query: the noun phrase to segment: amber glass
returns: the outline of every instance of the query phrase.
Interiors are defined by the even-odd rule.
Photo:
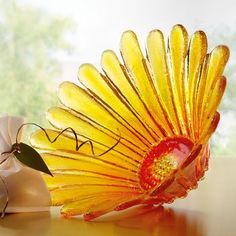
[[[209,139],[214,132],[218,124],[220,116],[217,110],[226,85],[226,79],[222,74],[229,55],[228,47],[221,45],[216,47],[211,53],[207,54],[207,39],[205,33],[201,31],[196,31],[189,42],[187,30],[182,26],[177,24],[172,29],[166,46],[162,32],[158,30],[151,31],[147,38],[146,48],[147,56],[143,55],[136,36],[132,31],[124,32],[121,38],[120,47],[123,62],[121,62],[113,51],[108,50],[103,53],[101,60],[102,71],[98,71],[95,67],[89,64],[85,64],[80,67],[78,75],[79,81],[77,85],[66,81],[59,86],[58,96],[62,106],[51,108],[47,114],[47,118],[54,128],[46,130],[51,138],[55,137],[63,128],[71,127],[77,132],[80,142],[91,140],[94,145],[95,156],[91,155],[91,147],[87,144],[77,152],[75,148],[75,138],[71,132],[66,132],[53,144],[48,141],[41,130],[36,131],[31,138],[31,144],[43,152],[43,157],[55,177],[43,176],[51,193],[53,205],[63,205],[61,212],[66,217],[83,214],[86,220],[90,220],[101,215],[114,210],[121,210],[139,204],[161,204],[173,202],[176,198],[185,197],[190,189],[195,188],[207,169],[209,156]],[[116,147],[104,155],[97,156],[116,143],[119,138],[122,138]]]

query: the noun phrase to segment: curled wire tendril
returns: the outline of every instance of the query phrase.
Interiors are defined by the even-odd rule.
[[[94,146],[92,141],[90,140],[89,139],[84,141],[79,144],[78,138],[76,132],[73,128],[69,127],[66,128],[59,132],[57,136],[53,139],[51,139],[45,129],[39,125],[35,123],[25,123],[21,125],[17,131],[15,144],[13,144],[11,151],[1,153],[1,155],[4,154],[9,154],[5,159],[0,162],[0,166],[1,165],[7,160],[10,155],[10,154],[14,154],[16,152],[20,152],[19,143],[19,136],[20,132],[24,126],[31,125],[35,126],[39,128],[43,131],[49,142],[53,143],[56,142],[59,137],[65,132],[70,130],[73,134],[75,138],[76,146],[75,148],[77,152],[82,146],[84,146],[85,144],[89,144],[91,149],[92,155],[92,157],[99,157],[107,153],[116,147],[119,143],[121,139],[121,134],[119,134],[119,137],[116,143],[105,151],[100,154],[96,155],[94,151]],[[0,178],[3,183],[6,193],[6,202],[4,207],[1,213],[1,217],[2,219],[5,215],[7,207],[9,203],[9,193],[7,185],[1,175],[0,174]]]

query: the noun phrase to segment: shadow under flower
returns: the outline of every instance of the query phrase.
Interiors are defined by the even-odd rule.
[[[167,208],[160,206],[139,206],[120,212],[112,213],[87,223],[80,218],[75,218],[67,219],[59,216],[59,209],[53,208],[51,210],[51,214],[48,212],[28,213],[16,214],[7,214],[5,218],[0,221],[0,233],[4,235],[38,235],[42,236],[47,235],[82,235],[89,236],[93,235],[100,236],[116,236],[120,235],[125,236],[129,236],[132,234],[136,236],[155,235],[162,236],[166,235],[183,236],[187,235],[196,236],[206,235],[203,221],[205,217],[205,215],[199,212],[190,211],[173,208]]]
[[[184,235],[199,236],[206,235],[205,232],[204,225],[202,221],[205,217],[202,213],[197,212],[165,207],[161,206],[141,206],[129,210],[120,215],[112,217],[109,221],[113,222],[116,227],[116,233],[113,235],[129,235],[130,232],[135,230],[136,234],[135,235],[172,235],[179,236],[177,235],[186,236]]]

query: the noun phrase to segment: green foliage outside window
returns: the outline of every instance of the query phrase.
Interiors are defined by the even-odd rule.
[[[70,19],[51,16],[42,10],[17,5],[14,0],[0,1],[0,107],[1,113],[7,113],[13,115],[23,116],[27,118],[27,121],[44,124],[45,120],[45,113],[49,107],[57,102],[55,91],[56,91],[55,82],[61,71],[60,63],[57,59],[57,53],[64,52],[68,52],[72,49],[70,44],[66,39],[66,34],[71,31],[73,25]]]

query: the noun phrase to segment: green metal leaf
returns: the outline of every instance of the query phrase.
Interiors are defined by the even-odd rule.
[[[52,174],[45,163],[40,155],[35,149],[30,146],[22,142],[18,144],[15,144],[12,146],[18,150],[14,152],[14,154],[19,161],[29,167],[36,170],[41,171],[52,176],[53,176]]]

